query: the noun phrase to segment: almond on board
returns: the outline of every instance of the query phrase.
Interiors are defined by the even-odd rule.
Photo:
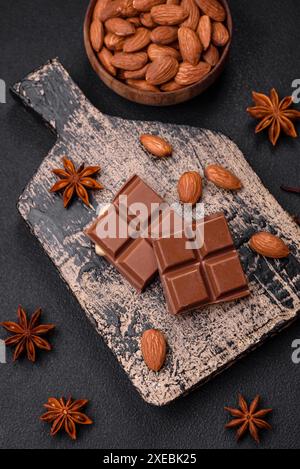
[[[252,250],[263,256],[273,258],[284,258],[288,256],[290,252],[288,247],[283,240],[276,236],[268,232],[260,232],[253,235],[250,240],[249,244]]]
[[[153,329],[149,329],[144,332],[141,339],[141,349],[143,358],[146,364],[150,370],[157,372],[162,368],[165,362],[167,350],[166,340],[162,332],[158,330]]]
[[[237,190],[242,189],[243,185],[239,178],[229,170],[220,165],[214,164],[205,167],[205,175],[207,179],[213,183],[218,187],[227,190]]]
[[[155,156],[160,157],[164,157],[171,156],[173,150],[171,145],[164,139],[156,135],[146,134],[144,134],[140,136],[140,142],[148,152]]]
[[[198,202],[202,195],[202,189],[203,187],[201,175],[196,171],[190,171],[182,174],[178,182],[177,188],[178,192],[179,199],[181,202],[190,204],[194,205]]]

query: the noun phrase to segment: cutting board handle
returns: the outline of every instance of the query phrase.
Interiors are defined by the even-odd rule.
[[[81,108],[86,107],[86,114],[88,114],[91,106],[79,87],[75,84],[66,70],[57,58],[49,61],[43,66],[31,73],[21,81],[12,86],[11,90],[14,95],[20,99],[26,107],[38,114],[51,129],[53,131],[59,135],[63,134],[65,126],[69,122],[72,115]]]

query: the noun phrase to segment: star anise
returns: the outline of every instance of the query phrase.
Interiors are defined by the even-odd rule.
[[[267,409],[257,410],[260,400],[260,395],[256,396],[252,402],[249,407],[243,396],[239,394],[238,402],[240,409],[225,407],[225,410],[229,412],[235,419],[229,422],[224,428],[234,428],[239,427],[236,434],[237,440],[240,440],[244,434],[248,431],[253,439],[259,444],[259,438],[258,429],[271,429],[271,427],[263,418],[268,414],[272,412],[272,409]]]
[[[300,118],[300,112],[294,109],[289,109],[293,102],[292,96],[286,97],[280,101],[276,90],[272,89],[270,93],[270,97],[261,93],[253,92],[252,95],[256,106],[247,109],[251,116],[258,119],[262,119],[256,128],[256,133],[258,133],[269,127],[269,138],[273,145],[275,146],[282,130],[287,135],[294,138],[298,136],[292,121]]]
[[[70,397],[66,402],[64,398],[57,399],[55,398],[49,398],[47,404],[44,404],[44,407],[49,410],[41,416],[41,420],[49,423],[53,422],[50,434],[54,436],[63,428],[72,439],[76,441],[76,424],[86,425],[93,424],[92,420],[79,410],[87,404],[88,400],[74,400]]]
[[[51,351],[51,346],[48,341],[39,336],[46,334],[56,326],[49,324],[37,325],[39,321],[42,311],[39,307],[35,312],[29,321],[25,311],[20,305],[17,312],[18,318],[18,323],[12,322],[4,322],[0,323],[0,326],[4,327],[6,330],[14,334],[14,335],[5,340],[5,344],[11,346],[16,346],[14,354],[14,362],[18,359],[23,352],[27,352],[27,358],[34,363],[36,359],[36,347],[44,350]]]
[[[64,190],[63,197],[64,207],[66,208],[75,194],[90,208],[90,205],[88,193],[86,189],[100,190],[104,189],[102,185],[91,177],[96,175],[101,169],[99,166],[90,166],[86,167],[83,163],[77,170],[72,161],[64,157],[63,162],[64,169],[55,169],[52,171],[60,180],[54,184],[50,191],[51,192],[55,192]]]

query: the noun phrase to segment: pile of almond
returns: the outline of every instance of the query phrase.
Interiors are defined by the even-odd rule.
[[[125,82],[134,88],[151,92],[166,92],[180,89],[198,82],[216,66],[220,59],[223,47],[227,44],[230,38],[229,32],[224,23],[226,19],[226,12],[222,4],[216,0],[98,0],[93,15],[93,20],[90,27],[90,38],[92,46],[104,68],[113,76]]]

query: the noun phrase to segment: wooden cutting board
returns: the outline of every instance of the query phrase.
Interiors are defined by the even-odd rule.
[[[134,122],[104,115],[92,106],[72,80],[58,60],[52,60],[13,87],[13,91],[22,101],[24,105],[38,113],[57,134],[57,142],[45,159],[20,198],[19,211],[68,285],[94,326],[114,353],[136,388],[146,401],[155,405],[164,405],[208,380],[293,321],[300,314],[300,258],[299,254],[300,230],[263,185],[235,144],[222,134],[203,129],[149,122]],[[198,169],[201,173],[207,163],[218,163],[234,170],[243,180],[245,188],[237,194],[222,191],[210,184],[206,185],[203,198],[207,214],[224,210],[250,283],[251,296],[238,302],[209,307],[201,311],[175,317],[167,313],[161,286],[158,278],[141,296],[103,259],[97,256],[83,231],[95,216],[98,203],[110,202],[116,192],[131,175],[138,174],[170,203],[177,200],[176,182],[183,171]],[[102,167],[101,180],[107,189],[92,195],[92,204],[95,210],[88,209],[78,200],[66,211],[63,207],[61,196],[50,194],[49,189],[56,179],[51,172],[52,168],[61,166],[61,157],[65,154],[78,165],[82,162]],[[159,374],[149,371],[142,360],[139,344],[141,333],[148,327],[160,328],[165,333],[169,346],[166,365]],[[285,260],[268,260],[253,253],[248,246],[248,240],[253,233],[263,229],[278,234],[291,246],[292,254]],[[138,137],[142,133],[156,133],[167,138],[174,147],[174,157],[167,159],[154,159],[141,148]]]

